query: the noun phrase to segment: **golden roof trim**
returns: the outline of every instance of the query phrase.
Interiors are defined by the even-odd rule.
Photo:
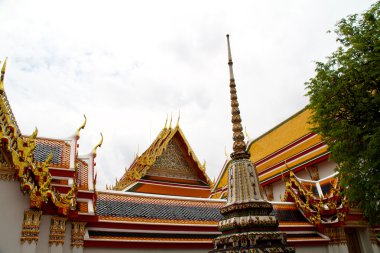
[[[73,185],[67,194],[62,195],[53,188],[51,183],[52,177],[49,171],[48,164],[51,157],[51,153],[44,162],[38,163],[34,160],[33,153],[36,146],[37,128],[30,137],[25,137],[21,135],[4,90],[0,90],[0,138],[2,141],[4,150],[9,153],[11,161],[17,171],[18,169],[17,177],[20,182],[20,190],[29,195],[31,208],[41,209],[44,202],[46,202],[50,199],[53,203],[63,215],[67,215],[71,208],[75,208],[76,204],[76,197],[77,189],[75,179]],[[2,73],[1,82],[3,81],[4,73]],[[3,64],[2,72],[5,72],[5,68]]]
[[[187,147],[188,153],[193,160],[197,165],[200,170],[206,179],[207,183],[212,187],[213,186],[212,182],[206,173],[205,169],[199,161],[195,154],[181,129],[177,123],[177,127],[171,128],[171,123],[169,127],[170,128],[166,128],[166,122],[165,126],[160,132],[156,138],[149,147],[143,154],[136,158],[129,168],[118,182],[113,189],[120,190],[124,189],[139,179],[144,176],[160,155],[166,150],[167,146],[176,133],[180,133],[179,134]]]

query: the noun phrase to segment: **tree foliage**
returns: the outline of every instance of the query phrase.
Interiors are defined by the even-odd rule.
[[[315,126],[314,131],[321,134],[323,138],[329,146],[333,160],[337,162],[341,177],[341,183],[350,202],[358,204],[371,223],[380,224],[380,97],[379,93],[380,83],[380,0],[370,7],[367,11],[360,15],[356,14],[348,16],[337,23],[335,31],[339,48],[328,57],[326,63],[316,62],[316,75],[307,82],[306,86],[310,100],[309,106],[313,111],[311,121]]]

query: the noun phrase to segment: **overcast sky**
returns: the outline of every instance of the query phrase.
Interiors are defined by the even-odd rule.
[[[23,134],[30,135],[36,125],[40,136],[58,138],[64,138],[73,134],[83,121],[83,112],[88,117],[88,123],[81,135],[79,153],[88,154],[100,139],[100,132],[104,133],[104,142],[98,153],[96,170],[98,174],[98,189],[114,182],[130,164],[137,152],[142,153],[150,144],[164,125],[167,115],[173,114],[173,126],[177,120],[179,109],[181,113],[180,125],[190,144],[201,162],[206,161],[209,178],[217,177],[225,160],[225,147],[229,155],[232,149],[226,35],[230,34],[236,82],[243,124],[251,138],[255,138],[303,108],[308,102],[303,84],[314,74],[314,61],[323,61],[337,46],[334,34],[325,32],[333,29],[337,21],[349,14],[362,12],[376,1],[356,0],[220,1],[38,1],[0,0],[0,59],[8,58],[5,88],[16,118]]]

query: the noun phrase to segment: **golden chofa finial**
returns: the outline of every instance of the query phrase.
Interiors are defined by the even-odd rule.
[[[229,35],[227,34],[228,58],[229,71],[230,79],[230,91],[232,120],[231,121],[233,124],[232,131],[233,129],[233,152],[230,157],[234,160],[242,159],[246,159],[250,156],[246,149],[246,145],[244,139],[244,135],[242,131],[243,129],[241,124],[241,120],[238,100],[237,95],[236,86],[233,71],[233,63],[232,59],[230,43],[229,39]]]
[[[180,126],[179,125],[180,119],[180,111],[179,109],[178,116],[176,127]]]
[[[101,137],[101,139],[99,143],[94,147],[92,152],[94,157],[96,157],[96,152],[97,148],[101,147],[101,146],[103,142],[103,135],[104,134],[100,133]]]
[[[30,139],[35,139],[36,138],[38,134],[38,130],[36,126],[35,129],[29,138]]]
[[[137,151],[135,155],[135,158],[136,160],[139,156],[139,145],[138,143]]]
[[[75,135],[79,140],[80,135],[80,131],[85,128],[87,121],[86,115],[84,114],[83,113],[84,118],[84,122],[82,124],[77,130]]]
[[[166,118],[164,129],[168,128],[167,127],[168,118],[168,114],[167,113]]]
[[[171,115],[169,127],[170,130],[172,127],[172,113]]]
[[[3,65],[1,70],[0,83],[0,91],[4,91],[4,82],[3,84],[6,68],[7,58],[6,58]]]
[[[244,129],[245,138],[246,137],[249,142],[250,138],[250,137],[247,131],[247,130],[246,126]]]

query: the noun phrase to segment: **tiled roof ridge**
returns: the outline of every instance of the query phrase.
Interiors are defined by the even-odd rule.
[[[34,139],[39,140],[39,139],[43,140],[47,140],[51,141],[64,142],[71,141],[73,137],[71,138],[72,137],[62,138],[63,139],[59,138],[48,137],[42,136],[38,136]],[[32,135],[22,135],[23,137],[28,138]]]

